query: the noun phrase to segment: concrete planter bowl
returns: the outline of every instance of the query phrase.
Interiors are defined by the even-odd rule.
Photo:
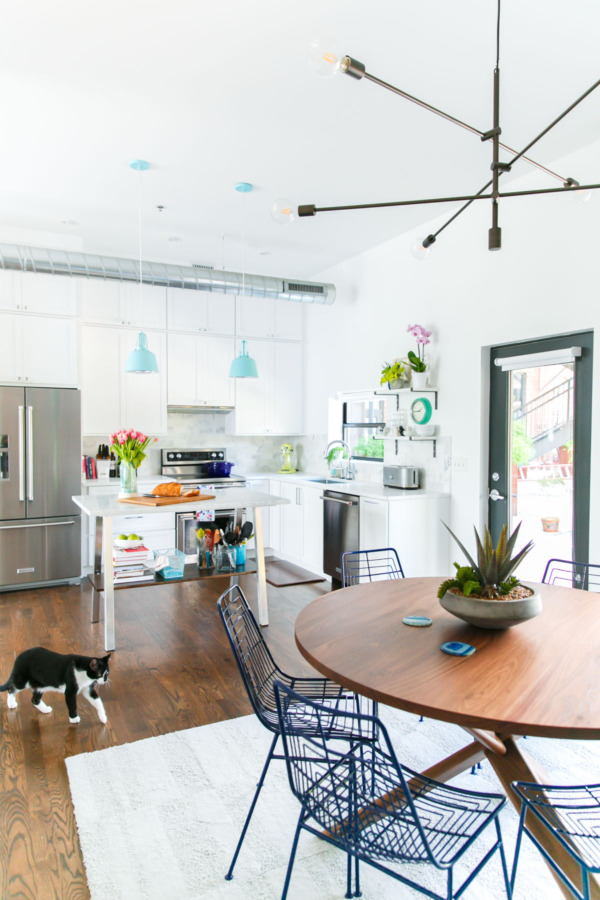
[[[522,583],[533,591],[533,595],[520,599],[499,601],[473,598],[460,595],[447,591],[440,600],[441,606],[452,614],[466,622],[477,627],[491,629],[504,629],[524,622],[540,614],[543,608],[539,591],[531,585]]]

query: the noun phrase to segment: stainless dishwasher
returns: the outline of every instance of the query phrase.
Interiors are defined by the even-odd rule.
[[[324,526],[323,533],[324,545],[323,550],[324,572],[332,577],[334,588],[340,587],[342,575],[341,570],[341,554],[348,551],[354,551],[359,549],[359,496],[328,490],[323,493]]]

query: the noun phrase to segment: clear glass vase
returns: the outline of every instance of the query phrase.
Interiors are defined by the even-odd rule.
[[[120,486],[119,497],[126,497],[138,495],[137,480],[137,468],[131,462],[121,461],[120,468]]]

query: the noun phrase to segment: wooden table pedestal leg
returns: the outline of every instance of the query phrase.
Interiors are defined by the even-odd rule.
[[[521,808],[521,800],[511,788],[512,781],[522,781],[543,784],[553,784],[553,779],[545,773],[541,767],[527,756],[518,745],[515,737],[509,736],[504,741],[507,752],[503,757],[486,750],[485,754],[512,803],[519,813]],[[527,826],[563,872],[581,891],[581,872],[579,866],[560,843],[552,835],[533,815],[529,814],[527,821]],[[600,900],[600,884],[596,876],[590,874],[590,898]],[[573,895],[549,867],[563,895],[571,900]],[[517,870],[516,883],[518,893],[519,874]],[[524,840],[529,840],[525,835]]]

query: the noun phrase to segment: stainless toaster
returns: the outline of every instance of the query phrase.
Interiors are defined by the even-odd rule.
[[[383,467],[383,485],[403,489],[419,489],[419,471],[417,467],[407,466],[392,465]]]

